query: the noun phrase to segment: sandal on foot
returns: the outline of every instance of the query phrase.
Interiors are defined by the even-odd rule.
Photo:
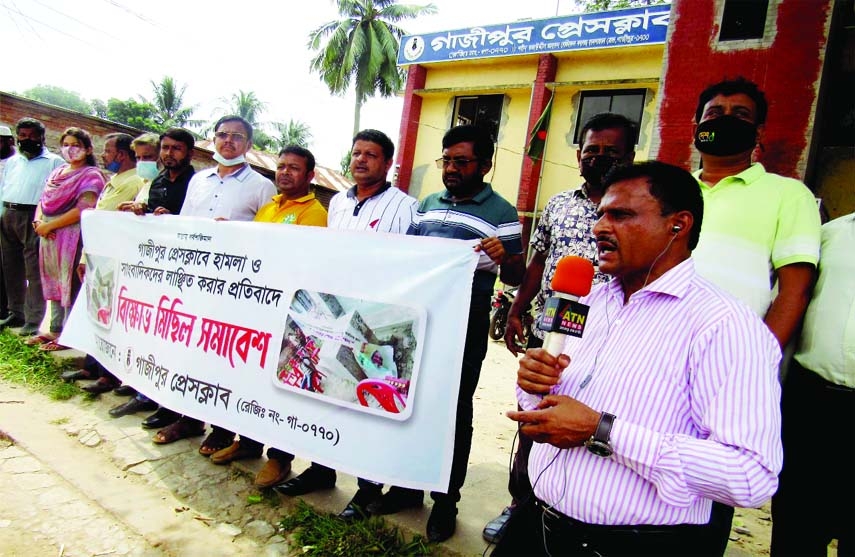
[[[158,431],[152,438],[152,442],[156,444],[169,444],[182,439],[204,435],[205,431],[204,424],[187,423],[187,421],[179,419],[178,421]]]
[[[234,441],[235,434],[229,431],[220,429],[215,429],[210,433],[202,443],[199,449],[199,453],[205,456],[209,456],[223,449],[230,447]]]
[[[70,349],[70,347],[58,344],[56,341],[52,340],[39,346],[39,350],[49,352],[68,350]]]
[[[24,340],[24,344],[30,346],[42,345],[54,341],[56,337],[41,334],[30,337]]]

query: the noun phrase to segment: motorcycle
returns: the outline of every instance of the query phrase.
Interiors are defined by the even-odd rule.
[[[510,308],[515,298],[518,287],[512,287],[504,290],[499,288],[492,302],[493,309],[491,315],[489,333],[490,338],[494,340],[499,340],[503,339],[506,329],[508,316]],[[530,304],[521,315],[523,330],[526,340],[530,335],[534,319],[530,312],[531,308]]]

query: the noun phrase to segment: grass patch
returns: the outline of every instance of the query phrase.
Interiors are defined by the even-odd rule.
[[[300,499],[292,512],[284,517],[280,524],[280,528],[291,535],[289,543],[305,555],[321,557],[332,556],[348,557],[355,556],[380,556],[395,557],[424,556],[433,555],[432,550],[422,536],[416,535],[408,542],[397,527],[388,525],[383,519],[375,516],[363,521],[346,522],[332,515],[319,513]]]
[[[49,423],[53,425],[64,425],[68,423],[69,423],[70,419],[67,417],[62,417],[50,421]]]
[[[60,377],[61,373],[74,367],[74,363],[70,361],[61,361],[55,358],[49,353],[40,350],[35,346],[28,346],[23,343],[21,338],[7,330],[0,331],[0,377],[12,383],[24,385],[37,391],[45,393],[55,400],[66,400],[79,393],[79,388],[74,385],[63,382]]]

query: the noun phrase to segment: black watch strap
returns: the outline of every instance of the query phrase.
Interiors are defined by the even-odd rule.
[[[609,443],[610,438],[610,434],[615,417],[615,415],[606,412],[602,412],[601,416],[594,434],[592,438],[596,441],[603,443]]]
[[[593,435],[585,443],[586,448],[592,453],[601,457],[610,457],[614,451],[609,443],[611,431],[615,416],[606,412],[603,412]]]

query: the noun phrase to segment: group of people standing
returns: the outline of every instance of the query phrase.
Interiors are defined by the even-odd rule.
[[[429,541],[452,537],[472,440],[473,398],[486,352],[490,302],[496,280],[521,287],[510,311],[505,343],[514,356],[523,353],[517,375],[518,410],[507,415],[518,424],[520,441],[509,477],[510,505],[483,530],[496,555],[723,554],[727,543],[734,506],[756,506],[774,495],[772,555],[824,554],[830,539],[839,538],[838,554],[852,554],[855,529],[852,430],[855,419],[855,346],[851,323],[855,314],[852,248],[855,243],[855,218],[849,214],[822,227],[814,195],[800,182],[768,172],[754,159],[764,135],[768,101],[754,83],[741,78],[710,85],[698,98],[694,136],[703,167],[694,173],[657,161],[634,163],[638,126],[623,116],[604,112],[584,123],[577,159],[584,184],[549,200],[531,237],[532,256],[526,266],[518,212],[484,180],[493,167],[494,143],[488,132],[476,126],[457,126],[445,133],[437,162],[445,188],[418,201],[387,182],[395,145],[382,131],[362,130],[352,140],[350,169],[355,186],[334,196],[326,210],[310,191],[316,161],[309,150],[294,146],[280,150],[274,183],[250,168],[244,156],[252,146],[252,126],[238,116],[225,116],[214,125],[215,166],[195,173],[191,164],[194,136],[176,127],[157,137],[108,136],[102,158],[110,180],[96,166],[88,133],[72,128],[61,135],[61,159],[44,148],[44,126],[32,119],[20,120],[16,129],[20,154],[7,162],[0,186],[4,210],[0,238],[9,314],[0,326],[17,326],[50,350],[79,288],[80,212],[88,208],[276,223],[475,240],[479,260],[473,279],[461,371],[450,482],[446,492],[435,492],[426,530]],[[535,299],[538,313],[549,296],[556,263],[565,255],[581,255],[597,266],[584,336],[568,340],[559,356],[542,350],[542,331],[524,339],[520,314]],[[272,446],[255,482],[290,497],[335,487],[336,471],[317,463],[290,478],[293,454]],[[424,506],[424,492],[359,478],[357,491],[339,517],[352,520]],[[205,425],[124,388],[133,398],[111,411],[112,416],[157,409],[142,425],[158,429],[152,441],[161,444],[206,434]],[[263,456],[262,443],[214,425],[198,450],[215,464]],[[119,382],[94,360],[65,379],[98,379],[86,388],[95,393],[117,389]],[[816,432],[833,440],[834,458],[818,458],[807,446],[817,442]],[[50,300],[53,317],[48,334],[36,334],[45,309],[40,300]]]
[[[584,185],[551,198],[531,239],[533,254],[510,312],[505,342],[514,355],[523,350],[520,315],[539,292],[536,307],[541,312],[558,259],[570,253],[591,259],[598,266],[591,294],[580,301],[590,305],[584,336],[568,340],[561,355],[547,354],[538,335],[530,337],[517,375],[519,409],[508,416],[519,423],[519,444],[510,474],[511,504],[484,528],[484,538],[497,545],[492,555],[723,555],[727,544],[734,506],[758,506],[772,497],[772,555],[825,555],[829,542],[838,538],[838,555],[852,555],[855,529],[855,485],[850,474],[855,458],[850,442],[827,459],[808,448],[817,428],[812,416],[824,416],[823,435],[850,440],[855,419],[855,362],[853,257],[840,258],[855,246],[855,214],[843,216],[822,227],[815,197],[801,182],[768,172],[754,158],[762,150],[768,106],[764,93],[752,82],[739,78],[713,84],[700,94],[694,121],[694,138],[702,168],[692,173],[657,161],[633,163],[636,126],[619,115],[597,115],[584,126],[578,157]]]

